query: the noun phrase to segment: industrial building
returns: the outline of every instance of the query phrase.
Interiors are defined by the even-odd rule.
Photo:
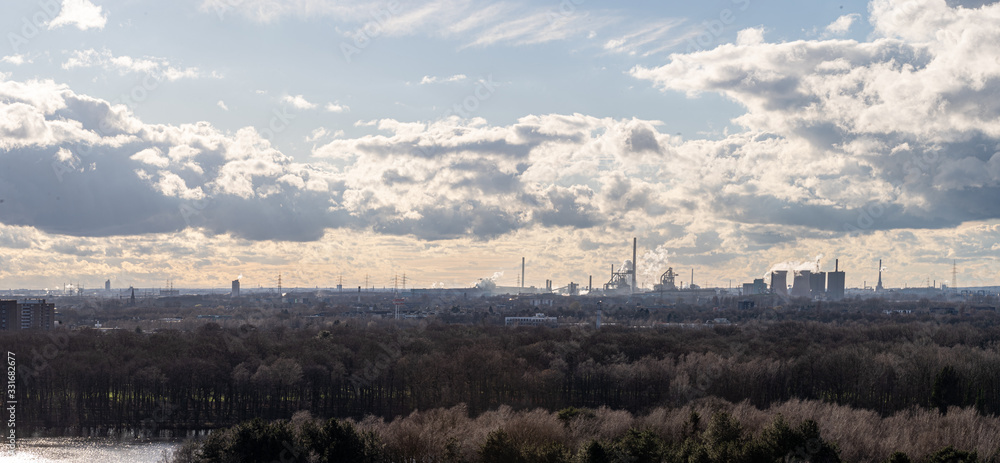
[[[826,284],[827,276],[826,272],[818,272],[816,273],[812,273],[810,277],[810,296],[814,298],[819,298],[825,296],[826,292]]]
[[[52,330],[55,326],[55,303],[48,303],[43,299],[41,300],[26,300],[22,301],[6,300],[0,301],[0,331],[27,330],[31,329],[44,330]]]
[[[237,279],[232,281],[232,285],[231,296],[232,298],[236,298],[240,297],[240,280]]]
[[[793,272],[793,285],[791,295],[794,297],[811,297],[811,291],[812,271],[802,270]]]
[[[771,292],[775,294],[788,296],[787,285],[787,271],[774,271],[771,275]]]
[[[753,283],[744,283],[742,286],[742,295],[744,296],[761,295],[768,294],[768,288],[766,283],[763,278],[758,278],[760,279],[755,279]]]
[[[845,280],[846,282],[845,272],[839,271],[839,260],[837,260],[835,264],[835,271],[827,274],[827,295],[830,300],[842,300],[845,296]]]
[[[882,265],[882,261],[880,258],[879,263],[879,272],[877,284],[875,288],[875,292],[883,292],[885,289],[882,282],[882,271],[883,267]]]
[[[530,317],[505,317],[505,326],[547,326],[554,327],[558,326],[557,317],[548,317],[542,313],[538,313],[534,316]]]
[[[771,293],[777,295],[818,299],[842,300],[845,295],[845,273],[839,270],[839,260],[837,260],[834,271],[828,273],[819,271],[817,266],[816,271],[806,270],[796,270],[792,272],[792,288],[790,294],[787,288],[788,278],[788,270],[776,270],[771,273],[771,285],[769,292],[763,279],[757,279],[752,283],[746,283],[742,285],[742,296],[748,296]]]
[[[680,275],[675,273],[672,267],[665,272],[661,275],[659,284],[654,285],[654,290],[660,292],[673,291],[677,291],[678,289],[676,285],[676,277]]]
[[[637,255],[637,238],[633,238],[632,260],[627,262],[616,272],[613,264],[611,268],[611,279],[604,286],[604,292],[633,293],[637,291],[637,271],[636,267]]]

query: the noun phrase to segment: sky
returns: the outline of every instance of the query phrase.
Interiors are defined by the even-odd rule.
[[[446,0],[367,2],[348,0],[35,0],[5,3],[0,29],[0,288],[58,288],[68,284],[152,287],[223,288],[241,274],[244,288],[283,287],[391,286],[405,274],[408,287],[466,287],[485,277],[514,287],[525,256],[527,285],[603,282],[630,256],[633,236],[639,240],[639,282],[650,288],[668,266],[701,286],[736,287],[779,267],[832,269],[837,258],[850,286],[875,285],[881,260],[886,287],[952,284],[952,264],[958,265],[958,286],[1000,285],[1000,5],[980,0],[613,2],[590,0],[517,1]]]

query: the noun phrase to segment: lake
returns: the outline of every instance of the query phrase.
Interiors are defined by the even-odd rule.
[[[181,445],[181,440],[123,440],[111,438],[27,438],[18,440],[19,448],[14,456],[5,450],[0,452],[0,463],[71,462],[88,461],[106,463],[156,463],[169,461],[168,457]]]

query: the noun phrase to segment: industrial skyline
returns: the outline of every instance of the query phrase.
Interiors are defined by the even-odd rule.
[[[608,282],[608,268],[638,260],[632,284],[651,289],[671,267],[677,281],[713,287],[741,287],[784,265],[790,271],[819,262],[827,273],[836,258],[847,272],[845,286],[898,287],[927,285],[988,286],[1000,283],[1000,133],[997,129],[1000,62],[992,44],[1000,43],[1000,3],[970,0],[855,0],[827,4],[738,0],[613,4],[579,1],[420,1],[377,4],[352,0],[136,2],[113,0],[48,0],[8,4],[0,24],[7,40],[0,44],[0,288],[58,288],[71,282],[92,288],[115,287],[229,288],[241,273],[244,291],[269,286],[282,274],[286,287],[387,286],[405,273],[409,287],[464,287],[494,276],[502,286]],[[624,244],[635,236],[640,244],[632,260]]]
[[[612,263],[609,274],[597,275],[598,285],[594,285],[594,274],[587,275],[586,279],[558,283],[546,277],[542,286],[527,282],[527,258],[522,256],[515,284],[509,284],[502,271],[466,285],[450,286],[439,284],[422,286],[409,279],[411,289],[475,289],[502,294],[560,293],[570,295],[585,295],[589,293],[623,295],[654,292],[665,293],[707,290],[712,291],[723,290],[728,294],[734,294],[734,290],[742,295],[775,294],[787,297],[801,297],[839,300],[844,298],[848,288],[856,295],[866,290],[876,295],[899,289],[998,288],[1000,283],[977,285],[956,286],[957,262],[952,262],[952,280],[925,279],[926,284],[883,285],[882,277],[885,268],[881,259],[875,271],[877,282],[871,283],[863,272],[857,277],[863,283],[854,286],[848,285],[847,273],[840,265],[839,259],[835,259],[833,268],[826,271],[822,259],[811,262],[784,262],[775,264],[760,278],[752,278],[752,283],[729,278],[727,284],[695,283],[695,270],[690,268],[690,277],[685,281],[673,266],[650,259],[637,265],[629,259],[616,268]],[[390,277],[387,284],[378,284],[382,279],[365,274],[364,284],[352,285],[349,279],[346,285],[342,274],[335,285],[303,282],[298,285],[285,285],[285,289],[296,291],[315,289],[334,290],[339,292],[368,291],[407,292],[407,273],[397,274]],[[283,293],[282,274],[278,273],[270,282],[256,282],[256,286],[248,286],[249,292],[264,291]],[[86,286],[78,282],[61,285],[61,291],[57,288],[43,288],[53,294],[85,295]],[[157,296],[177,296],[180,290],[174,288],[173,280],[168,280],[165,286],[150,286]],[[244,275],[240,274],[238,278],[231,281],[230,297],[240,298]],[[105,295],[124,291],[125,287],[113,288],[110,279],[105,281],[103,290]],[[632,259],[638,259],[638,238],[632,238]],[[660,276],[652,282],[638,279],[640,274],[655,274]],[[220,290],[215,286],[206,285],[185,288],[191,290]],[[135,285],[130,284],[127,288],[134,298]],[[18,288],[36,291],[40,288]]]

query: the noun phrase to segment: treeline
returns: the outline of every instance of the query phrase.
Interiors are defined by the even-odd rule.
[[[913,409],[944,411],[961,406],[989,416],[1000,414],[1000,327],[980,327],[969,324],[776,322],[700,329],[550,328],[513,328],[479,325],[352,323],[303,328],[204,325],[192,331],[135,332],[57,331],[50,333],[11,333],[0,336],[0,347],[18,353],[19,427],[56,434],[77,433],[92,429],[138,430],[149,433],[225,427],[257,417],[267,420],[287,419],[297,410],[309,410],[317,416],[361,418],[370,415],[389,418],[421,410],[465,404],[474,416],[505,405],[518,409],[608,408],[638,413],[657,407],[677,408],[707,396],[764,409],[793,399],[816,400],[854,407],[885,416]]]
[[[291,419],[269,422],[257,419],[211,434],[207,439],[187,442],[174,456],[173,463],[270,462],[276,461],[327,462],[447,462],[520,463],[764,462],[787,461],[832,462],[991,462],[1000,459],[1000,420],[956,409],[944,424],[936,411],[906,413],[886,418],[844,406],[815,402],[790,401],[763,411],[744,403],[736,405],[718,400],[703,401],[676,409],[657,408],[642,416],[606,408],[516,411],[504,406],[471,419],[465,406],[416,412],[390,421],[370,417],[361,421],[313,418],[306,412],[296,413]],[[955,436],[942,435],[941,424],[956,428]]]

